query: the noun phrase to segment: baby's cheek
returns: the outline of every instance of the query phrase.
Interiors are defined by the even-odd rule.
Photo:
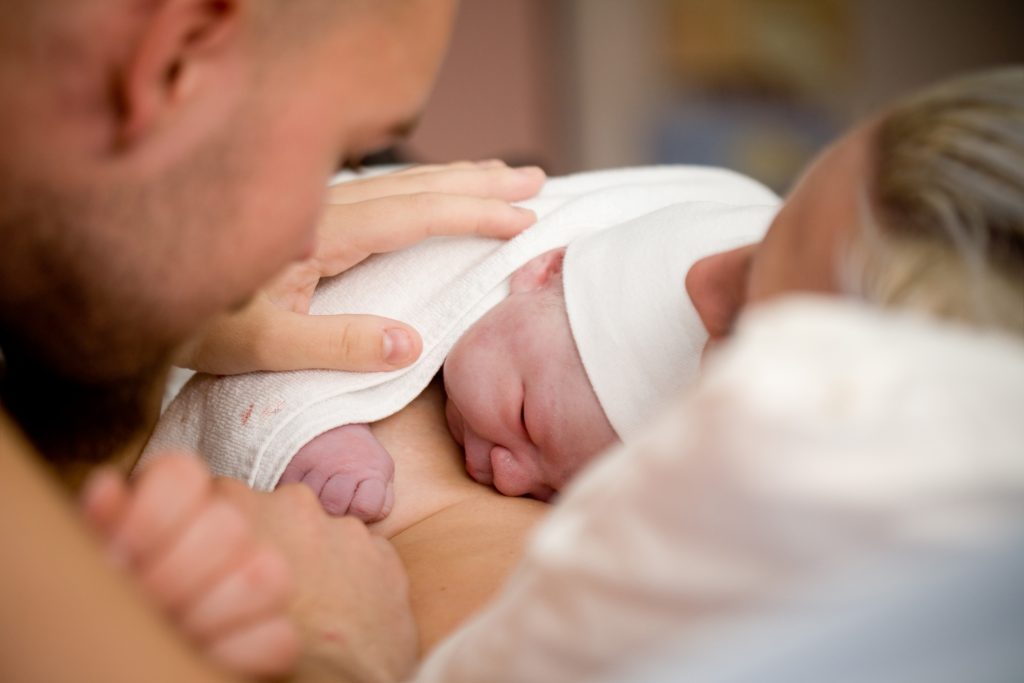
[[[571,423],[565,425],[565,434],[570,437],[563,443],[565,449],[553,454],[545,454],[548,460],[545,464],[547,471],[553,473],[552,480],[556,489],[561,490],[594,460],[609,448],[619,442],[618,436],[610,424],[596,397],[587,384],[588,395],[579,400],[580,411],[574,415]]]

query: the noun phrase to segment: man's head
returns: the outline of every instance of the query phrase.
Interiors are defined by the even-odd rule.
[[[285,264],[310,252],[326,179],[342,159],[384,145],[419,112],[441,57],[451,18],[454,0],[50,0],[30,3],[0,0],[0,138],[0,225],[5,243],[0,258],[0,343],[9,365],[5,399],[19,419],[40,406],[19,406],[19,390],[42,369],[54,380],[109,393],[137,393],[141,376],[157,374],[175,347],[217,313],[240,304]]]
[[[686,287],[713,341],[727,336],[743,307],[793,291],[847,294],[883,305],[912,308],[977,325],[1024,333],[1024,115],[1024,69],[1014,67],[951,81],[900,102],[875,120],[863,124],[824,152],[797,183],[762,243],[707,257],[690,268]]]
[[[520,268],[510,279],[511,294],[464,334],[449,354],[443,370],[448,399],[446,412],[450,431],[465,450],[467,470],[480,483],[494,485],[503,495],[531,495],[545,501],[562,488],[587,461],[617,439],[588,379],[574,341],[566,311],[561,275],[564,248],[541,255]]]

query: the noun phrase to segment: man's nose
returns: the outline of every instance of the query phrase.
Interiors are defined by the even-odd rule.
[[[735,321],[744,305],[751,260],[758,245],[754,244],[709,256],[699,260],[692,266],[685,279],[686,290],[711,340],[729,336]]]

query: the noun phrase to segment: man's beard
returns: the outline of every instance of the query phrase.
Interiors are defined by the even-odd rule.
[[[18,424],[32,443],[46,459],[59,469],[104,463],[146,432],[157,417],[160,391],[164,381],[166,364],[160,363],[127,377],[98,381],[87,381],[62,375],[49,365],[16,348],[4,347],[4,370],[0,384],[0,397],[3,407]]]
[[[102,279],[109,274],[108,255],[78,237],[85,232],[75,222],[84,211],[61,207],[60,197],[23,190],[18,197],[10,190],[16,183],[0,174],[0,235],[6,250],[0,254],[0,347],[5,367],[0,382],[0,400],[40,453],[59,468],[105,461],[143,435],[156,416],[161,386],[174,344],[167,335],[153,328],[156,315],[125,297],[110,302],[111,287]]]

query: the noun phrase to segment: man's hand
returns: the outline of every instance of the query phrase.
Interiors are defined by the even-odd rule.
[[[231,672],[249,676],[281,675],[290,672],[298,657],[298,632],[288,615],[292,581],[287,562],[279,551],[257,540],[249,520],[233,504],[214,490],[210,474],[195,456],[177,455],[158,458],[130,486],[112,468],[95,471],[82,493],[83,512],[116,564],[134,578],[142,590],[201,651]]]
[[[533,212],[509,204],[536,195],[546,178],[539,168],[512,169],[499,161],[415,167],[394,173],[351,181],[330,189],[314,257],[289,267],[242,311],[220,318],[180,354],[177,364],[213,374],[236,374],[260,370],[276,371],[317,368],[359,371],[387,371],[408,365],[418,358],[423,345],[417,332],[404,323],[370,315],[309,316],[310,301],[320,279],[337,275],[374,254],[398,250],[435,235],[477,235],[502,238],[512,238],[537,220]]]
[[[354,518],[329,518],[313,492],[306,485],[286,485],[269,494],[253,492],[242,483],[231,479],[212,479],[197,457],[171,456],[158,458],[127,486],[122,477],[111,470],[98,471],[83,492],[83,511],[115,562],[126,570],[179,629],[215,661],[236,673],[259,676],[287,673],[299,659],[296,680],[380,683],[402,680],[415,666],[418,639],[409,603],[407,577],[394,549]]]
[[[255,526],[258,536],[283,552],[293,571],[297,591],[291,616],[299,626],[304,650],[296,679],[376,683],[402,680],[412,672],[417,656],[417,634],[409,602],[407,577],[395,551],[387,541],[370,534],[364,524],[351,517],[329,518],[310,488],[297,484],[283,486],[268,494],[253,492],[236,480],[222,479],[215,482],[215,489],[237,505]]]

